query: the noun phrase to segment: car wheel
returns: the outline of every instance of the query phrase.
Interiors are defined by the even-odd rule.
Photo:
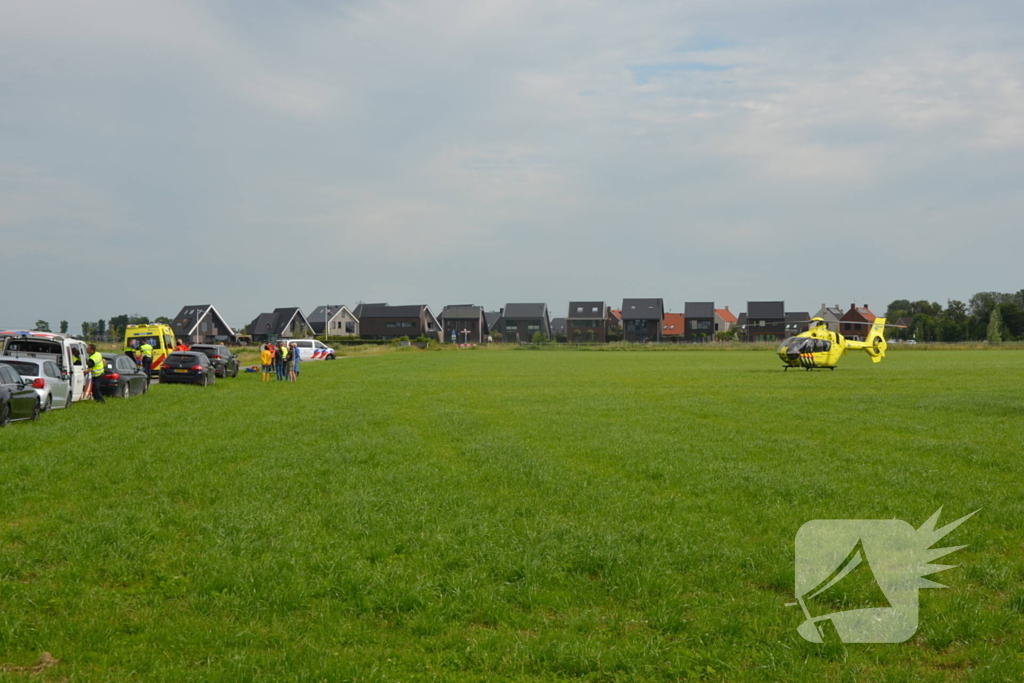
[[[52,394],[48,395],[44,404],[42,408],[42,412],[50,412],[52,408]]]
[[[120,391],[121,398],[126,399],[130,398],[130,383],[126,381]]]
[[[10,421],[10,407],[9,403],[4,403],[0,408],[0,428],[6,427]]]
[[[35,403],[33,409],[30,419],[32,421],[38,420],[41,414],[41,403],[38,397]]]
[[[334,354],[331,354],[326,357],[326,360],[331,361],[335,360],[336,359]]]

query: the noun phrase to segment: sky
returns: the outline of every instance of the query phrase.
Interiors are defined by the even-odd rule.
[[[965,300],[977,291],[1024,289],[1020,256],[1024,251],[1024,2],[741,0],[385,2],[193,2],[4,0],[0,16],[0,328],[97,320],[124,313],[173,316],[183,305],[211,303],[235,326],[276,307],[365,302],[431,305],[475,303],[493,310],[510,302],[547,302],[554,316],[564,316],[569,300],[604,300],[617,307],[623,297],[662,297],[668,310],[683,311],[685,301],[711,301],[741,312],[749,300],[785,300],[788,310],[813,312],[822,304],[867,304],[880,314],[892,299]]]

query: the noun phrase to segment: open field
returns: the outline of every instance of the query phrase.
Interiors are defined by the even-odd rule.
[[[677,681],[1024,681],[1024,351],[896,353],[874,367],[863,354],[850,355],[836,372],[783,372],[773,353],[607,353],[475,350],[457,352],[399,351],[304,366],[300,384],[262,383],[248,374],[209,387],[154,386],[147,397],[78,406],[0,431],[0,664],[33,665],[44,650],[62,661],[32,680]],[[921,591],[921,628],[910,642],[890,645],[814,645],[799,638],[800,610],[783,605],[793,599],[793,539],[803,522],[820,518],[900,518],[918,526],[943,505],[942,523],[983,508],[939,545],[971,544],[947,560],[961,566],[933,577],[951,588]]]

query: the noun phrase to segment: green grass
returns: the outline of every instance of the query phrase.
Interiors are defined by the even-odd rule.
[[[210,387],[155,386],[147,397],[78,406],[0,431],[0,664],[32,665],[45,650],[62,662],[32,680],[679,681],[1024,681],[1024,472],[1021,464],[1024,353],[944,352],[893,354],[879,365],[851,355],[836,372],[782,372],[772,353],[559,353],[473,350],[458,352],[398,352],[303,366],[300,384],[261,383],[251,374]],[[941,505],[945,522],[982,507],[982,511],[947,538],[947,545],[971,544],[948,561],[962,566],[934,577],[951,588],[922,591],[921,628],[910,642],[893,645],[812,645],[795,633],[802,614],[793,607],[793,538],[802,523],[815,518],[900,518],[918,526]]]

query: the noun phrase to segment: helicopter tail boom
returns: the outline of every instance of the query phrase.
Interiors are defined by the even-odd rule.
[[[865,341],[847,341],[847,348],[852,349],[862,349],[866,351],[874,363],[880,362],[885,356],[887,345],[884,335],[884,331],[886,322],[886,318],[876,318],[869,332],[867,333]]]

